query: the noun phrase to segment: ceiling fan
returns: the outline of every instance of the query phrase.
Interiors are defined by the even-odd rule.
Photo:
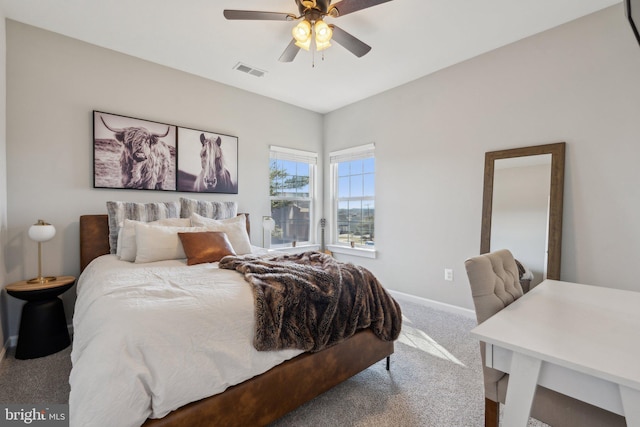
[[[292,21],[301,20],[292,30],[293,38],[278,60],[285,62],[292,62],[300,49],[310,50],[314,45],[316,50],[321,51],[331,46],[330,41],[332,40],[344,47],[359,58],[370,52],[371,47],[357,38],[333,24],[327,24],[323,21],[325,17],[337,18],[354,12],[387,2],[392,0],[342,0],[332,5],[330,0],[294,0],[299,9],[299,15],[288,13],[236,10],[224,10],[224,17],[229,20],[273,20]]]

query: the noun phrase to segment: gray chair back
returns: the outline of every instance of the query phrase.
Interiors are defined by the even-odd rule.
[[[504,249],[470,258],[464,262],[470,284],[478,323],[481,323],[523,295],[523,291],[519,279],[519,271],[515,259],[509,250]]]
[[[514,258],[509,250],[504,249],[470,258],[464,262],[472,293],[478,325],[510,304],[523,295],[523,291],[519,279],[519,271]],[[498,398],[497,383],[506,374],[485,366],[485,343],[480,343],[485,387],[485,397],[497,402]]]

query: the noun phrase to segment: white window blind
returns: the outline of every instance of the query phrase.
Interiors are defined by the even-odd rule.
[[[307,163],[315,165],[317,164],[317,153],[294,149],[283,147],[275,146],[273,144],[270,148],[270,159],[298,162]]]
[[[373,143],[368,144],[332,152],[329,155],[330,159],[330,163],[337,163],[344,162],[361,159],[372,158],[375,156],[375,144]]]

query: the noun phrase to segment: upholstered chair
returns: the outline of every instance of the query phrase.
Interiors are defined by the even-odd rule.
[[[507,250],[500,250],[471,258],[465,261],[465,265],[471,289],[478,323],[481,323],[510,304],[523,295],[523,291],[519,281],[519,271],[513,255]],[[618,415],[540,386],[538,385],[532,407],[531,416],[554,427],[610,427],[626,425],[624,417]],[[505,402],[509,375],[497,370],[485,366],[485,345],[481,341],[480,346],[483,368],[485,395],[485,427],[499,427],[499,404]]]

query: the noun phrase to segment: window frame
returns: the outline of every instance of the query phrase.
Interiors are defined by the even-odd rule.
[[[318,154],[314,152],[272,145],[269,148],[269,171],[271,171],[271,163],[275,160],[282,160],[300,163],[305,163],[309,165],[309,192],[307,197],[291,196],[273,196],[269,193],[269,212],[271,217],[272,201],[277,200],[292,202],[300,201],[309,203],[309,236],[307,241],[296,241],[296,247],[291,244],[269,244],[270,249],[282,250],[293,249],[300,247],[307,247],[315,245],[317,240],[315,224],[318,186],[317,179],[317,174]],[[269,184],[271,187],[271,179]]]
[[[374,167],[374,196],[352,196],[344,198],[340,198],[338,193],[339,171],[339,164],[350,161],[371,158],[375,159],[375,143],[366,144],[332,152],[329,153],[330,183],[330,192],[331,210],[330,214],[331,226],[329,234],[330,243],[327,246],[332,252],[360,256],[370,258],[375,258],[377,253],[377,246],[375,240],[372,247],[361,245],[353,247],[347,244],[339,242],[338,223],[338,210],[340,201],[360,201],[364,202],[368,200],[374,202],[374,211],[375,213],[375,179],[376,171]],[[376,222],[374,213],[374,231]]]

